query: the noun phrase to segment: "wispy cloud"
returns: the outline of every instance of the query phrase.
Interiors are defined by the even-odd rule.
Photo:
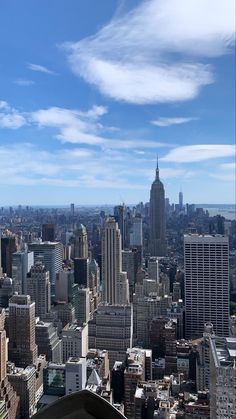
[[[235,185],[236,179],[236,163],[234,162],[230,162],[228,163],[224,163],[219,165],[218,170],[214,173],[210,174],[210,176],[216,179],[220,180],[224,182],[234,182]]]
[[[0,101],[0,127],[3,128],[13,129],[17,129],[21,127],[27,123],[26,119],[25,118],[22,114],[12,107],[6,102],[4,101]]]
[[[30,86],[36,83],[32,80],[22,79],[18,79],[14,81],[14,84],[16,84],[20,86],[26,86],[24,87]]]
[[[201,58],[219,56],[228,52],[233,45],[235,28],[234,19],[234,0],[227,0],[227,8],[221,0],[183,0],[180,7],[179,0],[149,0],[142,1],[140,5],[123,16],[117,16],[93,36],[84,39],[78,42],[64,44],[64,48],[68,55],[69,63],[74,73],[82,77],[89,83],[93,84],[104,94],[116,100],[138,104],[183,101],[195,98],[202,87],[213,82],[214,78],[212,70],[207,64],[199,62]]]
[[[0,184],[9,185],[48,185],[62,187],[81,187],[94,188],[133,189],[143,189],[145,186],[136,182],[127,181],[125,174],[125,165],[121,162],[105,160],[103,153],[93,153],[89,150],[76,148],[72,150],[66,149],[58,150],[54,152],[43,151],[28,143],[23,143],[7,146],[0,146]],[[7,171],[8,176],[4,176]],[[119,178],[116,177],[119,172]]]
[[[110,131],[108,128],[100,123],[100,118],[108,112],[107,108],[102,106],[94,106],[86,112],[75,109],[74,110],[56,107],[46,109],[42,109],[31,113],[30,117],[32,122],[36,123],[41,127],[49,127],[56,128],[58,132],[55,137],[63,143],[84,144],[98,146],[102,147],[103,150],[111,148],[120,149],[146,148],[169,147],[169,144],[162,142],[146,140],[141,140],[133,138],[129,139],[120,139],[115,136],[116,132],[121,133],[117,130],[112,130],[113,134],[110,138],[106,136]]]
[[[196,145],[182,146],[172,149],[168,154],[159,160],[170,162],[181,163],[185,163],[198,162],[218,158],[233,156],[235,155],[235,146],[228,144],[199,144],[201,145]]]
[[[140,138],[136,138],[134,134],[123,132],[119,129],[112,128],[101,123],[101,119],[108,111],[107,107],[94,105],[89,110],[85,111],[77,109],[69,109],[57,107],[53,107],[45,109],[41,109],[31,112],[21,112],[12,107],[6,101],[0,101],[0,127],[15,129],[20,128],[24,125],[36,125],[41,128],[51,128],[55,129],[54,138],[56,138],[62,143],[81,144],[89,146],[93,146],[100,147],[101,151],[113,149],[128,150],[132,151],[137,148],[140,149],[142,154],[142,149],[155,149],[163,147],[171,147],[172,145],[168,143]]]
[[[50,69],[45,66],[37,64],[32,63],[28,63],[27,65],[28,69],[32,70],[33,71],[40,72],[52,75],[56,75],[58,74],[54,71]]]
[[[230,170],[230,171],[232,170],[236,172],[236,164],[235,162],[231,162],[229,163],[224,163],[220,165],[220,169],[222,170],[226,170],[226,171]]]
[[[152,125],[158,126],[161,127],[167,127],[172,125],[176,125],[183,124],[196,120],[198,118],[192,117],[159,117],[158,119],[150,121]]]
[[[97,134],[100,128],[97,122],[99,118],[107,112],[105,107],[94,106],[87,112],[80,112],[82,111],[55,107],[36,111],[31,114],[32,121],[43,127],[51,127],[58,128],[59,133],[55,136],[63,142],[82,143],[93,145],[102,144],[104,143],[104,139]]]

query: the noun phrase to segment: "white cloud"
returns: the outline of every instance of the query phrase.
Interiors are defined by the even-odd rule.
[[[8,103],[4,101],[0,101],[0,128],[17,129],[21,127],[26,124],[26,120],[24,116],[19,112],[15,109],[11,107]]]
[[[14,81],[14,83],[20,86],[30,86],[34,84],[35,84],[35,82],[31,80],[23,79],[18,79]]]
[[[167,127],[172,125],[176,125],[183,124],[196,120],[198,118],[190,117],[159,117],[158,119],[150,121],[152,125],[158,126],[161,127]]]
[[[226,171],[230,170],[230,171],[232,170],[236,171],[236,164],[235,162],[231,162],[229,163],[225,163],[220,165],[220,169],[223,170],[228,170]]]
[[[54,137],[58,139],[61,143],[83,144],[100,147],[101,150],[105,151],[112,148],[118,150],[131,151],[137,148],[145,149],[152,148],[156,149],[162,147],[171,147],[172,145],[167,143],[156,141],[152,141],[144,139],[136,139],[134,134],[127,133],[123,133],[123,139],[117,138],[116,133],[120,130],[105,126],[101,124],[100,120],[108,111],[106,107],[94,105],[90,110],[84,111],[76,109],[69,109],[57,107],[53,107],[45,109],[40,109],[33,112],[20,112],[4,101],[0,101],[0,127],[15,129],[19,128],[26,124],[35,124],[42,128],[52,128],[56,130]],[[108,137],[104,135],[112,132],[114,135]],[[132,138],[127,140],[125,137]]]
[[[180,163],[185,163],[198,162],[206,160],[224,157],[233,156],[235,155],[235,145],[219,144],[199,144],[201,145],[196,145],[182,146],[172,149],[168,154],[160,159],[160,160],[164,161]]]
[[[61,187],[70,187],[103,188],[126,189],[141,189],[145,187],[139,184],[127,181],[125,174],[125,165],[121,162],[107,160],[102,152],[98,154],[82,148],[68,149],[61,149],[54,152],[43,151],[30,144],[23,143],[7,146],[0,146],[0,184],[9,185],[49,185]],[[119,173],[119,177],[117,179],[117,173]]]
[[[234,162],[228,162],[230,163],[226,163],[220,164],[218,170],[217,169],[216,173],[212,173],[210,176],[216,179],[218,179],[225,182],[234,182],[235,184],[236,178],[236,163]]]
[[[6,101],[0,101],[0,109],[7,111],[11,110],[10,109],[10,107]]]
[[[234,0],[227,0],[227,6],[220,0],[182,0],[180,5],[179,0],[143,0],[140,5],[122,17],[116,17],[94,35],[76,43],[66,43],[64,47],[68,55],[69,63],[74,73],[82,77],[88,82],[95,85],[102,93],[117,100],[139,104],[163,102],[172,102],[192,99],[197,96],[201,87],[213,82],[212,70],[208,65],[199,63],[199,58],[217,56],[227,53],[233,45],[235,28],[234,19]]]
[[[75,109],[74,110],[56,107],[46,109],[42,109],[31,113],[30,116],[31,121],[37,124],[41,127],[47,127],[56,128],[58,132],[55,137],[63,143],[69,142],[67,143],[94,145],[100,146],[105,150],[110,148],[121,149],[132,149],[136,147],[147,148],[169,147],[169,144],[161,142],[155,141],[131,139],[130,140],[115,138],[108,138],[102,134],[107,132],[107,127],[100,124],[100,118],[107,113],[107,108],[100,106],[94,106],[86,112]]]
[[[235,173],[217,173],[213,174],[210,174],[211,177],[225,182],[234,182],[235,184],[236,178]]]
[[[42,65],[32,63],[28,63],[27,67],[29,67],[27,68],[33,71],[40,72],[52,75],[57,75],[57,73],[53,71]]]
[[[39,110],[31,113],[31,117],[32,121],[43,127],[51,127],[56,128],[60,131],[56,136],[61,142],[82,143],[93,145],[101,144],[104,143],[104,139],[96,134],[99,130],[97,123],[97,119],[107,111],[105,107],[94,106],[87,112],[82,112],[78,110],[73,110],[55,107],[52,108]]]

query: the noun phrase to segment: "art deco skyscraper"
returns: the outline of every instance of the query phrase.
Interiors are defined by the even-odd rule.
[[[150,227],[149,248],[151,256],[166,256],[166,232],[165,209],[165,192],[163,184],[159,178],[159,173],[158,162],[157,160],[156,176],[154,181],[152,184],[150,194]]]
[[[229,332],[229,250],[228,237],[217,235],[213,236],[209,235],[202,235],[192,234],[184,236],[184,256],[185,278],[185,332],[186,338],[202,337],[205,323],[212,323],[215,332],[217,336],[228,336]]]
[[[102,267],[103,289],[103,301],[107,303],[115,305],[118,304],[126,304],[129,302],[129,298],[127,273],[122,271],[121,238],[121,234],[117,224],[114,218],[111,217],[106,220],[103,234],[102,243]]]
[[[77,258],[87,259],[88,257],[88,238],[86,229],[84,225],[82,224],[80,224],[80,225],[76,231],[75,232],[74,251],[74,257]]]

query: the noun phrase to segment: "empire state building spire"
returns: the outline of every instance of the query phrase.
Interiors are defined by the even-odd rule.
[[[156,175],[151,187],[150,196],[150,225],[149,244],[149,248],[151,256],[166,256],[166,232],[165,209],[165,192],[163,184],[160,180],[159,175],[158,156],[157,158]]]
[[[155,180],[158,181],[159,181],[159,170],[158,157],[158,153],[157,155],[157,159],[156,172],[156,176]]]

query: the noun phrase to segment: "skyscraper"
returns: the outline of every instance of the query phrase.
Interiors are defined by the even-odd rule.
[[[32,252],[25,252],[21,251],[13,253],[12,258],[12,278],[14,281],[15,291],[16,291],[20,294],[26,294],[27,292],[27,274],[30,270],[32,268],[30,267],[34,265],[34,253]]]
[[[35,315],[40,317],[40,319],[45,319],[45,316],[49,313],[51,306],[51,299],[50,286],[49,273],[46,269],[44,265],[39,261],[34,264],[31,268],[29,275],[28,273],[27,284],[27,293],[31,296],[31,301],[35,301]]]
[[[179,209],[182,210],[183,208],[183,193],[181,190],[179,193]]]
[[[185,330],[186,338],[190,338],[202,336],[204,329],[204,324],[209,322],[213,324],[216,335],[221,336],[228,336],[229,332],[229,249],[228,238],[220,235],[210,236],[212,235],[203,235],[191,234],[184,236],[184,254],[185,276]]]
[[[30,295],[14,295],[11,299],[9,303],[9,360],[13,362],[18,366],[24,368],[36,362],[37,354],[37,346],[35,342],[35,303],[31,302]]]
[[[130,246],[133,247],[142,247],[143,243],[142,221],[142,219],[140,215],[138,215],[132,218],[132,225],[130,231]]]
[[[95,311],[92,319],[88,323],[88,340],[89,348],[104,349],[108,350],[108,353],[110,365],[110,369],[112,369],[115,361],[125,361],[126,357],[126,352],[128,348],[132,347],[133,337],[133,311],[131,305],[99,305]]]
[[[111,217],[106,220],[103,234],[102,243],[102,267],[103,289],[103,301],[110,304],[127,304],[129,300],[128,283],[127,276],[122,271],[121,244],[121,236],[120,231],[116,222],[114,218]]]
[[[166,252],[166,232],[165,209],[165,192],[163,184],[159,178],[159,172],[158,163],[157,161],[156,176],[154,181],[152,184],[150,194],[150,228],[149,247],[151,256],[165,256]]]
[[[114,207],[114,217],[117,223],[118,223],[118,227],[120,231],[121,237],[121,245],[122,249],[124,249],[126,240],[126,235],[125,226],[126,228],[125,221],[125,208],[124,204],[122,204]]]
[[[41,260],[50,274],[50,279],[52,290],[54,290],[56,279],[56,274],[62,270],[63,250],[63,245],[59,242],[43,242],[37,241],[39,242],[29,243],[29,250],[34,252],[34,261]]]
[[[78,228],[75,232],[74,249],[74,257],[76,258],[80,258],[87,259],[88,257],[88,238],[86,229],[84,225],[82,224],[80,224]]]
[[[43,241],[47,241],[54,242],[55,240],[55,224],[43,224],[42,227],[42,239]]]
[[[3,273],[5,273],[10,277],[12,277],[12,257],[13,253],[17,251],[18,244],[17,242],[17,238],[15,235],[11,234],[12,235],[9,234],[1,237],[1,260]]]
[[[19,417],[19,398],[16,394],[8,380],[7,371],[7,366],[8,356],[7,358],[8,350],[8,339],[4,328],[5,318],[5,311],[0,308],[0,397],[1,411],[0,418],[14,419]]]
[[[0,276],[2,276],[2,264],[1,249],[1,240],[2,234],[0,229]]]

